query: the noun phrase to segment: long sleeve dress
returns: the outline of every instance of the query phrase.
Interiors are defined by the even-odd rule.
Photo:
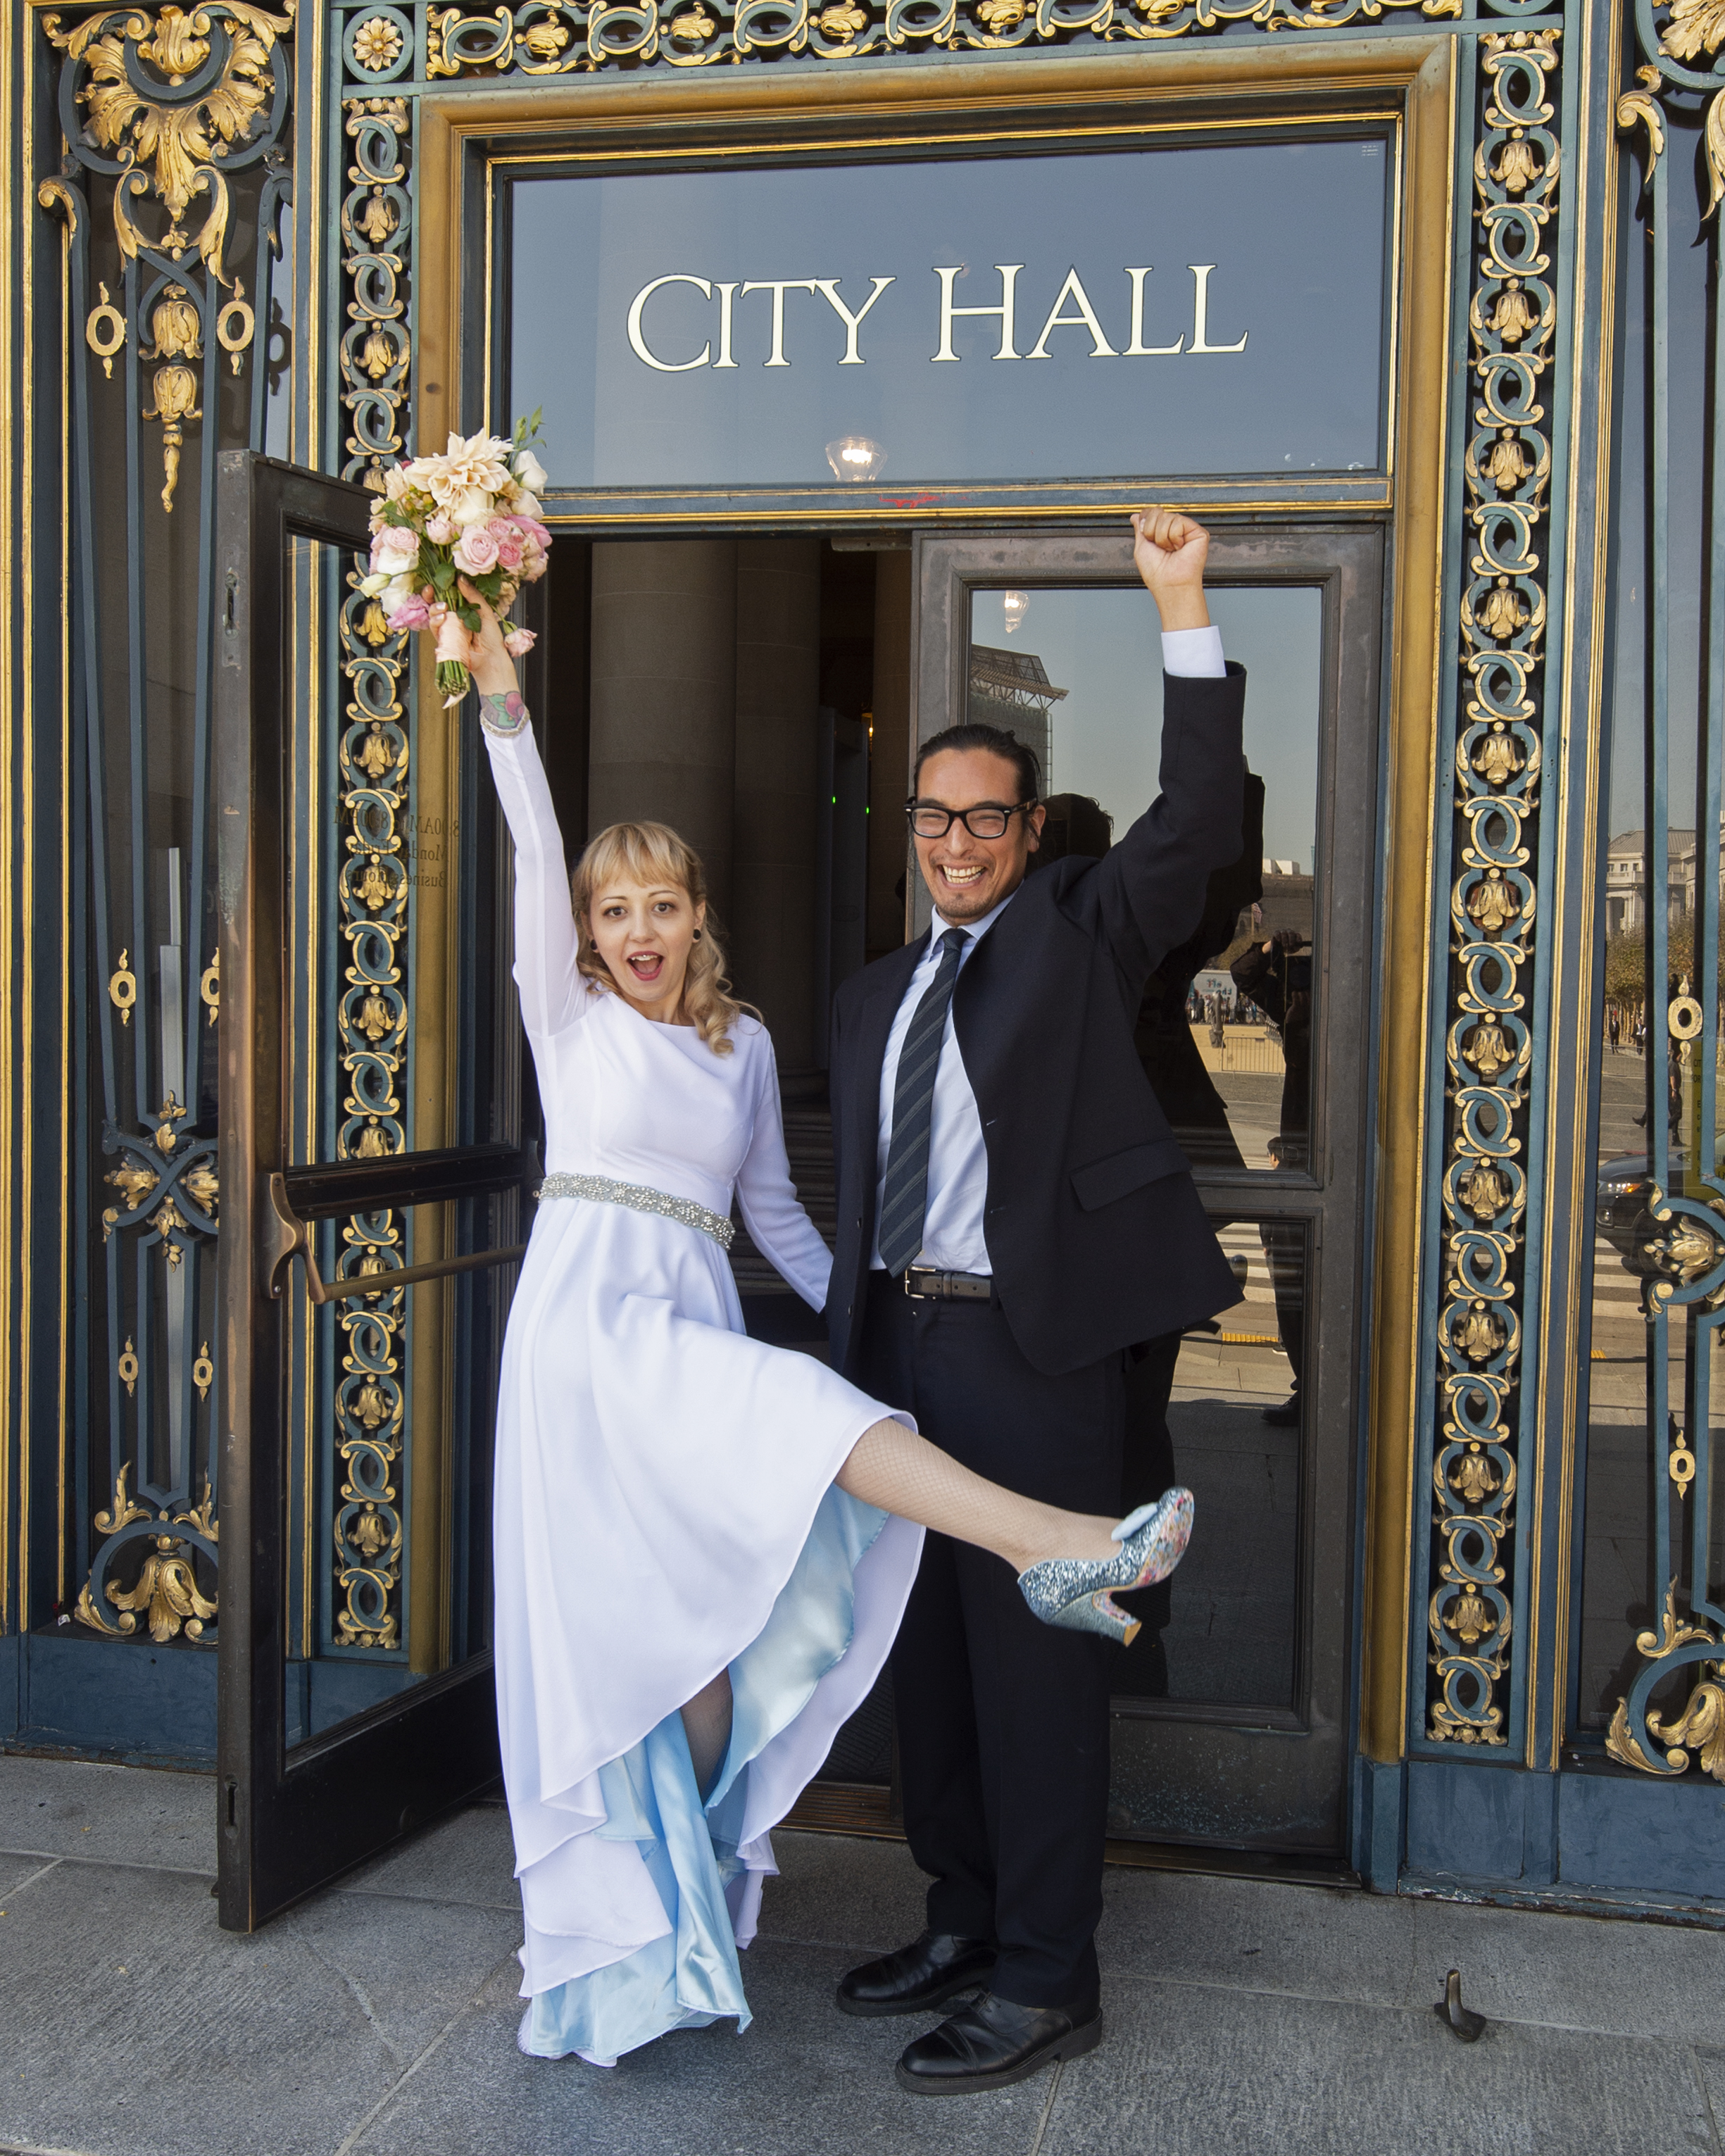
[[[849,1498],[833,1481],[857,1438],[888,1413],[811,1357],[748,1339],[726,1253],[713,1236],[680,1220],[586,1198],[546,1198],[538,1207],[507,1327],[498,1406],[494,1519],[497,1694],[505,1774],[525,1916],[522,2050],[605,2064],[670,2029],[749,2017],[737,1953],[753,1938],[763,1876],[774,1870],[769,1837],[872,1685],[896,1630],[921,1553],[922,1529]],[[732,1053],[716,1055],[694,1029],[652,1022],[580,975],[561,835],[531,731],[485,740],[516,850],[516,978],[544,1108],[547,1168],[644,1186],[730,1217],[733,1190],[753,1241],[814,1307],[825,1303],[830,1257],[790,1184],[770,1037],[747,1016],[732,1028]],[[703,1803],[678,1709],[727,1669],[734,1697],[730,1751]]]

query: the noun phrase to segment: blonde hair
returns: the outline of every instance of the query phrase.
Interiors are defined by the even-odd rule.
[[[572,901],[580,939],[577,966],[583,975],[604,990],[616,993],[616,983],[593,942],[589,920],[595,891],[624,880],[649,888],[673,885],[683,890],[696,909],[708,903],[704,871],[699,855],[671,828],[655,822],[623,822],[608,826],[588,843],[571,876]],[[714,1054],[723,1056],[732,1053],[730,1029],[742,1012],[759,1014],[732,996],[714,917],[710,910],[699,937],[691,947],[681,999],[682,1011]]]

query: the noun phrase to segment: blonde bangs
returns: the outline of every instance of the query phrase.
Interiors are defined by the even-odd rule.
[[[696,908],[709,903],[704,870],[698,854],[670,827],[655,822],[625,822],[606,827],[588,844],[571,876],[572,902],[580,936],[578,966],[583,975],[608,993],[617,993],[616,983],[593,944],[589,917],[593,893],[598,889],[624,880],[650,888],[672,885],[683,890]],[[700,939],[691,946],[682,998],[683,1013],[716,1055],[732,1053],[730,1029],[741,1013],[752,1009],[732,997],[716,921],[710,909]]]

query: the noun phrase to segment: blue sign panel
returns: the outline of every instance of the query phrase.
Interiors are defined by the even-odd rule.
[[[1389,158],[1381,137],[931,162],[520,179],[513,187],[511,412],[544,406],[554,489],[832,486],[836,478],[904,484],[1030,481],[1149,475],[1371,473],[1384,465]]]

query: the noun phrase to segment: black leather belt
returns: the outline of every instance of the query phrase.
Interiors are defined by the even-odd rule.
[[[993,1282],[991,1276],[912,1266],[902,1276],[906,1295],[919,1298],[989,1301],[993,1296]]]

